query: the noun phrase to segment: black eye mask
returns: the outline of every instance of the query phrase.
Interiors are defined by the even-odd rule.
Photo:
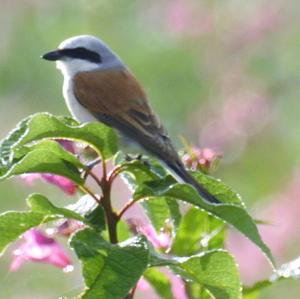
[[[101,56],[97,53],[95,52],[82,47],[76,47],[78,48],[61,49],[55,50],[50,52],[43,55],[42,58],[47,60],[54,61],[62,59],[65,57],[69,57],[71,58],[84,60],[95,63],[101,63],[102,61]]]

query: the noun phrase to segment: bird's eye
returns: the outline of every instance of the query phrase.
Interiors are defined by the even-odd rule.
[[[76,59],[80,59],[85,60],[96,63],[101,63],[102,60],[100,55],[96,52],[89,50],[83,47],[78,47],[76,48],[62,49],[61,52],[64,56]]]

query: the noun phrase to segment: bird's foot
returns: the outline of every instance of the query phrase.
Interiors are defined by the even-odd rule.
[[[86,179],[91,171],[92,171],[93,168],[101,162],[101,159],[99,158],[96,159],[91,161],[86,164],[85,167],[82,172],[81,175],[84,180],[86,180]]]
[[[150,167],[150,164],[148,160],[144,158],[142,154],[133,155],[125,154],[125,159],[127,162],[138,161],[142,163],[144,165],[148,167]]]

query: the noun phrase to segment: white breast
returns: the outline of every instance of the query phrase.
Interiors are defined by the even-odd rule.
[[[74,94],[73,89],[73,82],[71,78],[67,76],[66,75],[64,79],[63,90],[63,95],[65,99],[68,108],[72,115],[78,122],[83,123],[95,121],[97,121],[97,119],[85,108],[79,103]]]

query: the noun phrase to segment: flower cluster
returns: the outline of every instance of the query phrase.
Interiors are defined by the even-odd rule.
[[[17,249],[13,251],[13,259],[10,268],[11,271],[15,271],[19,269],[24,263],[24,262],[29,261],[49,264],[53,265],[59,268],[65,269],[65,271],[70,271],[72,268],[71,261],[60,244],[52,238],[47,236],[41,231],[37,229],[32,229],[23,234],[22,241],[20,245]]]
[[[216,152],[209,148],[205,148],[201,149],[196,147],[193,147],[189,148],[188,152],[183,155],[182,160],[186,167],[194,171],[195,171],[199,170],[205,172],[203,173],[208,173],[215,168],[215,167],[221,156],[221,154],[216,153]]]

